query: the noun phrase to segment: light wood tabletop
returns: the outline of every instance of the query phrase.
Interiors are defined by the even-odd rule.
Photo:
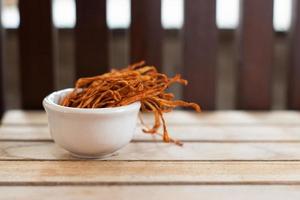
[[[161,142],[161,138],[143,134],[138,126],[133,142],[104,160],[81,160],[73,157],[67,152],[53,143],[47,125],[47,119],[44,112],[11,110],[5,113],[0,130],[0,199],[28,199],[32,200],[49,199],[152,199],[229,199],[300,199],[300,112],[290,111],[255,112],[233,111],[227,111],[205,112],[198,114],[186,111],[176,111],[165,115],[170,134],[185,143],[183,147]],[[152,116],[146,115],[144,121],[151,123]]]

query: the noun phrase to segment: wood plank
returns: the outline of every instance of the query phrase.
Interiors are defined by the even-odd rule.
[[[300,81],[299,77],[300,73],[300,59],[298,55],[298,53],[300,50],[300,36],[299,38],[300,30],[300,2],[298,1],[293,1],[293,14],[291,27],[290,34],[290,63],[288,83],[288,96],[287,107],[290,109],[296,109],[300,110]]]
[[[183,57],[184,63],[183,71],[184,77],[189,81],[189,85],[184,90],[184,96],[186,100],[196,102],[200,104],[204,110],[210,110],[215,108],[216,100],[216,74],[217,38],[216,15],[216,1],[208,0],[199,0],[195,1],[191,0],[187,0],[184,7],[185,11],[183,35],[184,45],[183,47],[184,51]]]
[[[173,144],[145,142],[137,142],[135,143],[131,143],[119,151],[114,153],[111,157],[103,158],[106,160],[129,160],[133,161],[138,160],[148,161],[153,160],[169,160],[184,161],[182,160],[221,161],[227,160],[232,161],[238,161],[242,160],[247,161],[256,161],[285,160],[283,161],[295,160],[300,161],[300,142],[282,143],[266,143],[262,142],[252,143],[238,143],[234,142],[228,143],[201,143],[195,142],[189,143],[185,143],[183,147],[179,147]],[[0,141],[0,160],[76,160],[76,158],[72,157],[69,153],[51,142],[4,142]]]
[[[68,185],[73,184],[144,184],[181,184],[300,184],[300,161],[284,162],[190,162],[166,162],[144,162],[138,161],[134,162],[122,161],[109,162],[97,161],[78,161],[74,162],[70,161],[13,161],[0,161],[0,185],[51,185],[64,184]]]
[[[20,50],[20,69],[21,87],[22,107],[25,109],[42,109],[42,99],[54,89],[54,71],[56,55],[55,52],[55,34],[52,21],[52,0],[47,0],[43,1],[37,0],[33,0],[30,4],[24,0],[19,0],[20,22],[19,34]]]
[[[2,120],[2,124],[5,125],[11,124],[16,125],[26,125],[30,124],[39,125],[45,125],[48,123],[46,113],[43,111],[36,111],[30,110],[32,111],[16,110],[10,110],[6,112],[5,112],[3,117]]]
[[[77,17],[75,29],[75,52],[76,74],[77,79],[80,77],[93,76],[107,72],[109,68],[108,64],[108,29],[106,23],[106,1],[92,0],[87,1],[83,0],[76,0],[76,15]]]
[[[131,0],[131,15],[130,38],[130,59],[132,63],[144,60],[150,65],[154,65],[160,69],[161,69],[162,65],[162,45],[163,31],[161,25],[161,0]]]
[[[239,54],[238,55],[238,76],[237,107],[240,109],[271,109],[271,83],[272,71],[273,49],[273,0],[243,0],[240,5],[241,11],[240,22],[237,34],[238,50]]]
[[[50,134],[50,132],[48,126],[1,126],[0,129],[0,140],[17,140],[15,141],[22,140],[20,141],[29,140],[50,140],[52,141]]]
[[[230,111],[222,111],[206,112],[198,113],[187,111],[172,111],[174,112],[164,114],[166,120],[169,125],[176,124],[189,125],[193,124],[210,125],[272,125],[300,125],[300,111],[280,111],[260,112]],[[2,125],[43,125],[47,124],[47,118],[45,112],[33,111],[11,110],[5,113],[2,120]],[[153,117],[150,113],[149,115],[145,114],[144,118],[147,123],[151,123]]]
[[[201,199],[220,200],[232,200],[232,196],[236,199],[251,200],[255,199],[260,200],[272,199],[275,200],[287,199],[292,200],[298,200],[300,193],[300,186],[272,185],[194,185],[151,185],[149,186],[124,185],[120,186],[38,186],[40,187],[32,186],[16,186],[12,187],[8,186],[0,186],[0,191],[3,199],[8,200],[12,199],[25,200],[31,199],[32,200],[40,200],[42,197],[44,200],[57,199],[71,200],[93,199],[101,197],[103,199],[141,200],[141,196],[144,200],[163,199],[182,199],[197,200]]]
[[[300,142],[300,126],[295,126],[291,127],[287,126],[240,126],[204,126],[194,125],[190,126],[172,125],[168,127],[169,132],[173,138],[177,138],[184,142],[220,142],[254,142]],[[0,129],[0,141],[39,141],[44,140],[52,141],[48,126],[2,126]],[[137,127],[136,133],[133,139],[133,142],[141,142],[145,141],[150,142],[157,142],[161,141],[161,137],[159,136],[154,137],[148,134],[142,134],[141,127]]]

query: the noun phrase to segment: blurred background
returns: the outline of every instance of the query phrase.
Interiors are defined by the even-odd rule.
[[[299,89],[300,70],[297,62],[298,50],[294,44],[300,44],[296,37],[298,22],[298,0],[169,0],[93,0],[89,1],[77,0],[28,1],[24,0],[2,0],[1,18],[2,26],[2,68],[4,109],[14,109],[18,108],[33,109],[39,108],[42,96],[54,90],[73,86],[77,77],[95,75],[113,68],[124,67],[130,63],[144,59],[151,65],[155,65],[170,76],[180,72],[190,81],[190,85],[185,89],[179,86],[170,89],[180,98],[199,102],[206,109],[300,109]]]

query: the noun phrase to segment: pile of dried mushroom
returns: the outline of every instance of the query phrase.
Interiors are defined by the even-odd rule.
[[[176,107],[180,106],[185,107],[190,107],[199,112],[200,108],[199,105],[179,100],[174,100],[174,95],[171,93],[167,93],[166,90],[172,83],[179,83],[184,85],[188,84],[186,80],[182,79],[180,75],[177,75],[171,78],[168,77],[164,74],[158,72],[154,66],[146,66],[144,60],[120,70],[113,70],[110,72],[97,76],[78,79],[74,90],[62,100],[61,105],[70,107],[85,108],[101,108],[123,106],[139,101],[141,102],[141,111],[149,112],[153,112],[155,117],[155,122],[152,128],[144,128],[142,132],[153,134],[159,134],[158,131],[162,123],[163,127],[163,140],[166,142],[173,142],[179,145],[183,145],[180,142],[169,137],[164,118],[163,113],[172,111]],[[141,121],[144,126],[145,126],[142,120]]]

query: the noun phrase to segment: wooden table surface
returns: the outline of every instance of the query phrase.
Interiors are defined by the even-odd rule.
[[[15,110],[9,111],[4,115],[0,129],[0,199],[28,199],[32,200],[49,199],[113,199],[184,199],[251,199],[300,199],[300,112],[286,111],[262,112],[226,111],[197,113],[178,111],[166,115],[169,130],[173,137],[180,139],[184,142],[184,147],[162,143],[159,138],[155,139],[148,135],[142,134],[139,130],[131,143],[105,160],[80,160],[73,157],[67,152],[54,144],[49,134],[45,112],[24,112]],[[145,116],[147,122],[151,121],[149,116]]]

